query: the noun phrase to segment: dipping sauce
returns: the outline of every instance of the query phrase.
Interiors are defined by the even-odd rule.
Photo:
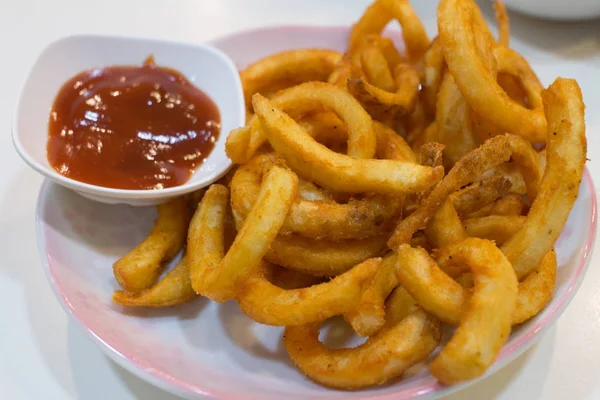
[[[121,189],[158,189],[176,186],[185,183],[212,150],[220,132],[220,113],[213,101],[177,71],[155,65],[152,55],[140,66],[114,66],[83,71],[66,82],[57,95],[50,114],[47,156],[50,165],[61,174],[70,178],[90,184]]]

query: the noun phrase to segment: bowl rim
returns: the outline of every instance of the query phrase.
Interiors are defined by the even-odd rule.
[[[241,79],[233,60],[223,51],[209,42],[193,43],[129,35],[81,34],[74,34],[61,37],[48,43],[38,55],[30,67],[20,87],[12,117],[11,133],[13,146],[18,154],[29,167],[44,176],[63,186],[73,190],[93,195],[116,200],[145,200],[167,198],[192,192],[207,186],[222,178],[234,164],[224,151],[223,157],[224,161],[217,163],[220,167],[211,172],[206,173],[199,179],[193,182],[192,178],[180,185],[161,189],[120,189],[96,185],[73,179],[60,174],[50,167],[43,164],[25,150],[19,128],[19,120],[24,104],[24,91],[34,70],[39,64],[42,58],[56,47],[72,40],[90,40],[97,39],[122,40],[152,42],[165,45],[183,46],[204,51],[221,60],[228,70],[232,72],[239,108],[238,120],[232,125],[236,126],[244,123],[246,118],[244,97]],[[226,140],[229,132],[220,131],[219,140]],[[216,146],[213,151],[217,150]]]

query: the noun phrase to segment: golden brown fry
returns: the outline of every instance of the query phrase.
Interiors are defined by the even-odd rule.
[[[389,23],[392,19],[396,19],[402,27],[402,33],[409,58],[416,61],[426,52],[429,46],[429,39],[422,23],[415,11],[407,0],[376,0],[365,11],[358,22],[354,25],[350,37],[348,47],[351,52],[355,50],[360,44],[363,38],[370,34],[381,34],[383,30]]]
[[[371,338],[356,348],[328,349],[319,340],[319,324],[285,327],[284,344],[292,360],[305,375],[317,382],[330,387],[344,389],[357,389],[382,384],[389,380],[402,374],[407,368],[424,359],[436,348],[440,340],[440,323],[419,308],[404,317],[397,307],[391,307],[398,315],[391,315],[400,320]]]
[[[445,144],[444,159],[444,166],[449,169],[462,157],[472,150],[477,146],[470,117],[469,107],[451,74],[446,74],[443,79],[437,97],[436,109],[437,111],[436,117],[437,137],[440,143]]]
[[[322,321],[333,316],[342,314],[354,308],[359,299],[365,283],[372,277],[379,263],[378,259],[370,259],[327,282],[304,288],[287,290],[278,287],[268,281],[265,276],[265,271],[258,271],[246,279],[239,287],[236,292],[236,299],[242,311],[251,318],[260,323],[277,326],[303,325],[309,323]]]
[[[415,107],[419,93],[419,77],[415,68],[407,64],[399,64],[394,69],[394,85],[395,89],[388,91],[371,84],[362,78],[351,78],[347,80],[347,89],[361,104],[370,115],[376,120],[381,121],[394,120],[413,111]]]
[[[436,110],[438,95],[446,70],[445,60],[439,37],[436,37],[432,42],[423,59],[423,67],[421,77],[422,93],[425,107],[428,113],[428,115],[432,117],[436,115]]]
[[[527,187],[524,178],[519,170],[518,166],[513,162],[508,162],[493,169],[492,171],[509,179],[511,183],[511,188],[509,189],[509,193],[521,195],[527,195]],[[543,175],[543,170],[540,162],[540,171]]]
[[[523,89],[527,98],[527,107],[533,109],[543,110],[543,104],[541,94],[543,87],[539,79],[525,58],[515,51],[511,49],[503,47],[498,47],[494,49],[494,56],[498,64],[498,69],[499,73],[507,74],[516,79]]]
[[[219,302],[228,300],[234,297],[234,290],[239,281],[257,269],[282,225],[296,195],[297,185],[297,178],[292,172],[274,165],[264,180],[254,206],[241,226],[231,247],[222,259],[218,259],[224,252],[223,238],[225,213],[227,197],[226,188],[216,185],[211,186],[192,220],[188,236],[188,254],[190,265],[192,284],[197,293]]]
[[[225,222],[228,215],[228,206],[229,191],[224,185],[214,184],[209,187],[198,207],[191,221],[188,232],[188,265],[192,286],[196,293],[201,294],[205,291],[207,270],[217,269],[225,253]]]
[[[392,237],[388,242],[388,246],[393,249],[404,243],[409,243],[414,233],[420,229],[424,229],[429,220],[449,195],[462,187],[474,181],[486,171],[503,163],[512,158],[520,167],[521,173],[526,176],[527,187],[530,198],[535,198],[539,187],[540,177],[539,159],[537,154],[530,144],[518,136],[508,134],[492,138],[457,162],[444,178],[421,203],[417,210],[399,223]]]
[[[448,68],[469,105],[480,117],[484,116],[491,123],[502,131],[517,134],[532,142],[544,141],[546,129],[546,120],[541,109],[529,110],[514,102],[498,84],[496,80],[495,73],[486,62],[486,57],[482,58],[481,48],[477,42],[483,35],[476,35],[472,28],[474,15],[481,15],[473,0],[442,0],[438,7],[438,29]]]
[[[508,192],[511,187],[511,183],[508,178],[500,174],[494,174],[489,177],[476,182],[450,195],[450,198],[457,212],[461,218],[473,213],[494,201]]]
[[[297,289],[304,288],[321,283],[328,278],[325,278],[307,274],[276,265],[265,262],[264,264],[271,265],[268,269],[269,273],[264,276],[274,285],[283,289]]]
[[[392,69],[389,65],[379,45],[378,36],[374,35],[366,36],[360,52],[360,63],[369,82],[383,91],[392,92],[396,90],[396,84],[392,75]]]
[[[511,333],[512,319],[515,311],[518,288],[518,282],[510,262],[493,243],[480,239],[470,238],[454,245],[457,249],[452,258],[453,262],[467,265],[474,275],[474,289],[459,325],[449,342],[445,345],[430,365],[431,374],[442,382],[448,384],[462,381],[482,375],[493,362]],[[404,262],[403,253],[410,248],[407,244],[399,248],[397,273],[399,279],[403,284],[402,274]],[[410,288],[405,286],[408,292],[415,297]],[[420,305],[419,299],[415,298]]]
[[[396,258],[394,253],[390,253],[382,261],[375,275],[364,290],[359,303],[356,309],[346,314],[345,318],[359,336],[371,336],[380,330],[385,325],[385,316],[384,303],[389,294],[397,287],[398,283],[395,273]],[[438,143],[426,143],[419,150],[419,164],[432,167],[441,165],[444,146]],[[445,233],[441,229],[431,227],[430,234],[438,244],[460,239],[466,236],[460,222],[457,217],[450,220],[450,226],[446,226],[451,232],[451,237],[447,239],[441,236]],[[451,214],[454,210],[444,209],[443,213]],[[426,234],[423,241],[430,244]]]
[[[359,263],[369,258],[380,256],[385,248],[388,235],[382,235],[360,240],[353,239],[340,241],[321,240],[306,238],[294,235],[278,236],[273,242],[269,251],[266,256],[267,260],[275,264],[284,266],[297,271],[319,276],[335,276],[343,273]]]
[[[425,234],[429,242],[433,248],[441,248],[446,246],[463,240],[467,238],[468,229],[465,223],[464,227],[454,206],[451,200],[447,198],[441,207],[437,211],[429,222],[425,230]]]
[[[499,72],[497,78],[498,83],[502,88],[506,92],[510,98],[522,106],[529,108],[526,90],[522,86],[522,85],[517,78],[509,74],[505,73]]]
[[[457,327],[468,310],[472,292],[468,289],[475,278],[468,275],[468,264],[456,255],[464,243],[458,243],[442,249],[438,254],[436,263],[424,250],[412,248],[408,249],[407,245],[402,245],[403,253],[399,255],[396,273],[400,282],[419,304],[423,308],[444,322]],[[542,260],[539,266],[526,279],[519,283],[515,310],[512,319],[512,324],[518,324],[538,314],[550,301],[553,294],[556,271],[556,254],[552,249]],[[480,239],[470,238],[471,241]],[[453,275],[457,280],[452,279]]]
[[[181,249],[185,243],[187,228],[189,220],[189,210],[185,197],[179,197],[158,206],[158,217],[152,230],[143,241],[113,264],[113,273],[118,283],[127,291],[136,293],[151,287],[160,276],[165,266]]]
[[[574,80],[559,78],[542,94],[548,127],[546,154],[547,163],[538,194],[531,207],[523,227],[501,248],[513,265],[520,280],[529,274],[553,246],[564,226],[577,197],[586,159],[587,147],[585,132],[584,105],[580,88]]]
[[[373,130],[371,117],[349,93],[331,84],[319,82],[307,82],[279,92],[269,103],[294,117],[298,117],[309,112],[331,110],[347,125],[348,137],[348,149],[347,153],[350,157],[363,158],[373,158],[376,151],[376,137]],[[226,146],[227,155],[236,163],[241,164],[247,163],[257,150],[267,142],[267,137],[259,120],[255,115],[246,126],[232,130],[227,137]],[[260,99],[265,97],[256,94]]]
[[[398,281],[395,275],[394,270],[396,262],[396,257],[392,252],[382,260],[375,274],[364,290],[362,294],[359,302],[355,309],[350,311],[345,314],[345,318],[359,336],[371,336],[378,332],[385,324],[385,313],[384,304],[387,297],[398,286]]]
[[[318,142],[329,148],[339,147],[343,144],[347,142],[348,136],[347,128],[344,122],[333,112],[327,111],[325,112],[311,113],[304,116],[298,121],[299,125],[312,137]],[[373,128],[375,132],[377,142],[376,147],[376,158],[383,159],[398,160],[402,160],[414,162],[416,158],[414,152],[402,136],[398,135],[395,131],[382,123],[377,121],[373,121]]]
[[[272,90],[272,88],[283,89],[287,87],[291,87],[303,82],[314,81],[326,81],[342,57],[341,53],[332,50],[331,49],[298,49],[279,52],[260,59],[240,72],[240,76],[244,90],[244,95],[247,107],[251,112],[251,98],[253,94],[258,93],[266,94],[265,90]]]
[[[405,137],[408,143],[415,149],[415,144],[429,125],[429,122],[427,118],[425,107],[422,100],[418,98],[413,112],[402,118],[402,127],[405,132]]]
[[[123,306],[134,307],[144,307],[159,308],[168,307],[185,303],[197,296],[191,285],[187,260],[184,256],[178,264],[152,287],[138,293],[134,293],[121,290],[115,291],[112,296],[112,301]]]
[[[337,64],[335,68],[329,77],[327,82],[339,88],[344,89],[346,85],[347,80],[351,78],[366,78],[361,66],[356,64],[356,57],[349,53],[345,53],[341,59]]]
[[[408,144],[403,138],[390,128],[377,121],[373,121],[373,126],[375,130],[377,139],[377,146],[376,155],[381,159],[398,160],[402,160],[411,162],[415,162],[416,156],[414,152]]]
[[[288,235],[294,233],[314,239],[342,240],[349,239],[361,239],[378,235],[390,230],[400,211],[400,202],[387,196],[379,195],[365,197],[361,199],[351,199],[345,204],[297,199],[293,203],[279,234]],[[273,153],[257,155],[247,164],[240,167],[233,178],[231,185],[231,206],[235,214],[243,220],[255,204],[263,177],[277,161],[277,157]]]
[[[555,286],[557,262],[555,250],[551,249],[544,257],[538,267],[531,272],[523,281],[519,283],[519,293],[517,300],[515,314],[513,320],[513,324],[520,324],[535,316],[547,306],[552,301]]]
[[[493,241],[500,246],[507,242],[522,226],[526,218],[525,216],[514,216],[490,215],[482,217],[465,219],[463,222],[465,229],[469,236],[487,239]]]
[[[467,218],[475,218],[493,215],[502,216],[519,216],[523,214],[524,205],[521,196],[516,194],[509,194],[504,197],[499,199],[492,203],[491,203],[477,211],[468,215]]]
[[[326,188],[342,192],[368,192],[392,194],[416,192],[426,189],[438,181],[443,173],[442,169],[425,167],[405,161],[397,160],[356,159],[330,151],[317,143],[291,118],[277,108],[265,98],[257,94],[253,101],[255,111],[273,148],[285,158],[289,166],[297,171],[304,177]]]
[[[391,71],[397,65],[401,63],[405,63],[407,61],[403,55],[399,52],[394,43],[390,38],[385,37],[377,36],[377,40],[380,50],[383,54],[388,64],[388,67]]]
[[[498,39],[498,44],[507,48],[509,47],[510,43],[510,24],[508,14],[505,6],[503,0],[494,0],[493,6],[495,11],[495,15],[498,25],[499,38]]]

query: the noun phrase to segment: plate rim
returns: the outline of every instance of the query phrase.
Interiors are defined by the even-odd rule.
[[[367,397],[371,400],[412,399],[427,395],[436,397],[449,394],[460,390],[494,374],[524,353],[530,346],[543,337],[544,333],[553,325],[568,307],[578,291],[584,279],[592,259],[597,233],[597,195],[592,176],[587,166],[585,165],[581,184],[585,184],[590,194],[591,222],[581,251],[577,258],[579,263],[562,296],[556,300],[554,306],[535,324],[527,328],[527,332],[513,343],[504,346],[491,367],[481,377],[451,386],[444,386],[431,376],[426,378],[419,384],[403,390],[399,388],[398,392],[385,394],[374,394]],[[42,210],[48,190],[53,183],[47,177],[41,185],[36,202],[35,215],[35,223],[36,241],[45,275],[60,306],[92,339],[107,357],[137,377],[165,391],[189,399],[198,399],[198,396],[216,400],[249,400],[251,396],[243,397],[200,387],[149,366],[119,351],[99,336],[82,321],[78,316],[53,272],[51,257],[46,251],[46,242],[42,224]],[[347,28],[339,25],[322,26],[300,25],[290,25],[276,25],[236,31],[211,39],[210,43],[223,41],[239,35],[283,28],[290,29],[312,29],[325,30]]]

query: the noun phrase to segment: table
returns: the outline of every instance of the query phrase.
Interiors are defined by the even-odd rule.
[[[0,9],[0,40],[2,83],[0,97],[0,121],[3,133],[0,137],[0,166],[4,172],[0,177],[0,317],[0,398],[13,400],[28,399],[115,399],[176,400],[176,398],[141,381],[106,358],[77,325],[68,319],[55,299],[42,271],[35,243],[34,220],[35,201],[42,179],[22,162],[13,149],[10,136],[12,115],[18,92],[30,66],[46,44],[59,37],[75,33],[107,33],[164,38],[192,42],[210,39],[226,33],[263,25],[296,24],[347,24],[353,22],[369,2],[364,0],[219,0],[108,0],[96,1],[72,0],[21,0],[2,2]],[[600,252],[597,248],[589,272],[579,292],[565,313],[536,346],[500,372],[446,399],[450,400],[465,399],[590,399],[600,397],[600,296]],[[600,126],[600,20],[583,23],[551,23],[511,14],[513,46],[528,58],[546,85],[558,74],[578,79],[583,88],[587,111],[589,168],[599,183],[600,171],[596,150],[600,151],[600,137],[596,133]],[[412,0],[431,34],[435,33],[435,1]],[[493,16],[488,2],[481,2],[487,17]]]

